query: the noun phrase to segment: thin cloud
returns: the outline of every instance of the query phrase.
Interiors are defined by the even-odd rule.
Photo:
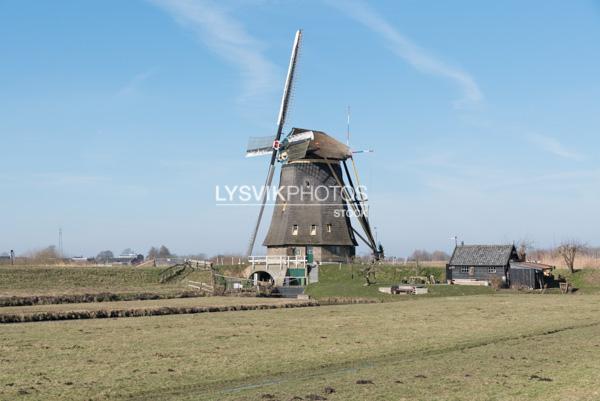
[[[429,54],[398,31],[364,2],[352,0],[327,0],[327,2],[355,20],[381,36],[387,41],[392,51],[419,71],[442,77],[451,80],[461,89],[463,97],[454,104],[460,107],[466,103],[476,104],[481,102],[484,98],[483,94],[475,80],[467,73],[457,68],[450,66],[443,61]]]
[[[112,181],[108,177],[92,175],[87,175],[68,173],[41,173],[39,174],[34,174],[32,177],[35,183],[38,184],[54,186],[72,186],[95,185]]]
[[[133,77],[124,85],[119,89],[117,91],[115,96],[120,97],[128,96],[136,92],[136,91],[141,84],[148,79],[156,72],[152,69],[137,74]]]
[[[274,78],[278,68],[264,56],[263,51],[264,45],[246,31],[242,24],[212,1],[176,0],[152,0],[150,1],[168,12],[177,22],[196,33],[201,40],[217,54],[239,69],[243,80],[243,90],[239,100],[246,101],[270,91],[275,88]]]
[[[563,158],[573,160],[580,161],[584,159],[584,155],[576,151],[569,149],[556,139],[554,138],[538,134],[531,134],[529,137],[530,142],[537,146],[541,149],[554,155]]]

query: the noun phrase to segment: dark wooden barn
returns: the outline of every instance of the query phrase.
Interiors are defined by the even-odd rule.
[[[510,287],[515,288],[540,289],[552,279],[552,275],[549,273],[555,268],[552,266],[535,263],[523,262],[511,262],[510,267],[508,280]]]
[[[446,274],[447,282],[456,284],[474,282],[488,283],[495,279],[500,280],[504,285],[508,284],[508,274],[511,262],[515,262],[520,260],[518,253],[514,245],[459,245],[455,249],[449,262],[446,267]]]
[[[449,262],[446,266],[446,276],[448,284],[478,284],[487,285],[494,281],[506,287],[535,289],[544,288],[551,276],[552,266],[524,261],[518,253],[514,245],[461,245],[456,247]]]

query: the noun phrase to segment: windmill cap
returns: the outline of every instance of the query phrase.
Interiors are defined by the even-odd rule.
[[[288,137],[290,139],[295,136],[310,132],[313,134],[313,138],[310,139],[307,151],[307,155],[313,155],[318,157],[336,160],[344,160],[352,156],[351,150],[348,146],[329,135],[321,131],[299,128],[292,128],[292,131]]]

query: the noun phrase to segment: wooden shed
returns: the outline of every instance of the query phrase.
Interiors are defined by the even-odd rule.
[[[508,277],[508,282],[511,287],[520,289],[524,288],[529,289],[541,289],[553,278],[551,273],[554,268],[553,266],[535,263],[525,262],[511,262]]]
[[[448,283],[461,284],[479,284],[486,285],[495,279],[499,280],[507,286],[510,263],[519,261],[519,255],[514,245],[459,245],[455,249],[449,262],[446,266],[446,278]]]

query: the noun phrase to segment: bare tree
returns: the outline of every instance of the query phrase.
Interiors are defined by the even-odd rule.
[[[53,244],[43,249],[33,252],[31,256],[37,263],[57,263],[60,258],[59,252]]]
[[[534,241],[527,238],[522,238],[522,239],[518,241],[516,245],[518,254],[520,260],[525,262],[527,259],[527,254],[529,250],[533,249]]]
[[[416,261],[417,263],[421,261],[430,261],[432,257],[430,253],[426,250],[422,250],[418,249],[413,252],[409,258],[409,260]]]
[[[165,245],[161,245],[161,246],[158,251],[158,255],[156,255],[160,258],[168,258],[173,256],[170,251]]]
[[[571,273],[574,273],[574,266],[576,257],[578,253],[586,248],[585,244],[577,240],[569,240],[564,242],[560,244],[557,250],[559,254],[565,262]]]
[[[96,260],[99,262],[101,262],[106,263],[114,258],[114,255],[112,251],[108,250],[106,250],[99,252],[100,253],[96,256]]]
[[[152,246],[149,250],[147,255],[147,259],[154,259],[158,257],[158,250],[156,247]]]
[[[432,261],[448,261],[450,258],[450,254],[449,256],[446,252],[439,250],[435,250],[431,255]]]

